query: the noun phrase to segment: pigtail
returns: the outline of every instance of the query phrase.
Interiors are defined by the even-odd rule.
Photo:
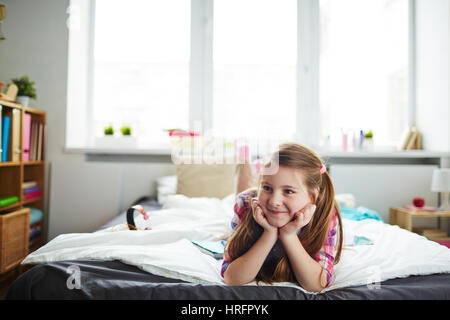
[[[243,218],[243,220],[236,228],[234,232],[227,242],[225,246],[227,249],[228,254],[230,258],[230,262],[244,254],[248,251],[259,238],[263,232],[263,228],[253,219],[253,210],[250,204]]]
[[[338,221],[338,232],[337,237],[338,237],[335,260],[334,261],[335,264],[339,262],[341,254],[343,243],[343,233],[341,215],[339,206],[335,200],[335,193],[333,184],[330,176],[328,172],[324,172],[321,176],[320,191],[319,196],[317,200],[317,210],[322,210],[322,215],[327,215],[321,220],[326,226],[324,242],[328,234],[329,225],[330,225],[333,214],[335,211]]]

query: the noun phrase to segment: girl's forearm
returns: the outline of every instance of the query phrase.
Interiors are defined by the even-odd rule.
[[[253,281],[261,268],[267,256],[277,240],[278,235],[275,233],[264,231],[262,235],[246,253],[231,262],[224,274],[224,282],[230,285],[241,285]]]
[[[281,235],[280,237],[290,262],[295,276],[299,284],[306,290],[312,292],[318,292],[322,290],[326,287],[326,272],[318,262],[311,258],[300,242],[296,234],[292,234],[288,235]]]

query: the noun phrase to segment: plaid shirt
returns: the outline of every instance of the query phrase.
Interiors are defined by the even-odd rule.
[[[336,211],[334,211],[330,224],[327,238],[321,249],[315,256],[315,260],[323,267],[327,274],[327,287],[331,282],[334,271],[334,265],[337,243],[338,220]],[[240,224],[250,208],[250,199],[257,197],[256,190],[253,189],[240,193],[237,197],[234,209],[235,214],[232,219],[231,223],[232,235],[236,228]],[[274,256],[280,257],[284,254],[284,250],[278,242],[274,247],[269,254],[265,262],[265,263],[271,261]],[[221,276],[223,277],[225,271],[228,267],[230,263],[230,258],[225,248],[224,257],[221,269]]]

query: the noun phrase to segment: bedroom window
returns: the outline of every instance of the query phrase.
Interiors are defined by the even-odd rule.
[[[296,111],[296,76],[297,54],[297,0],[278,0],[214,0],[213,55],[213,96],[212,127],[219,132],[226,132],[227,136],[260,137],[264,136],[271,137],[281,135],[285,138],[293,137],[296,129],[295,117]]]
[[[111,124],[119,136],[122,125],[131,126],[132,134],[140,137],[139,144],[152,145],[166,138],[167,133],[163,130],[178,127],[187,128],[189,120],[189,80],[191,5],[190,0],[131,0],[126,2],[118,0],[71,0],[71,5],[68,11],[70,18],[68,25],[70,31],[69,50],[69,98],[68,123],[78,119],[78,127],[72,124],[68,124],[67,144],[84,147],[95,145],[94,137],[101,137],[105,128]],[[79,132],[86,133],[83,140]],[[80,83],[85,83],[84,88],[80,88]],[[80,52],[86,56],[81,60]],[[86,105],[84,113],[80,110]],[[81,90],[75,91],[75,86]]]
[[[414,0],[282,0],[132,0],[125,2],[114,0],[71,0],[69,15],[69,68],[66,147],[82,148],[93,146],[94,137],[101,136],[106,125],[113,124],[116,129],[127,123],[142,140],[139,146],[146,149],[168,147],[165,129],[176,128],[196,130],[199,122],[203,131],[211,130],[214,135],[228,138],[247,137],[293,139],[315,147],[327,140],[333,145],[341,145],[341,131],[373,130],[375,145],[392,146],[397,143],[406,127],[414,122],[414,105],[412,90],[414,85],[412,31],[413,12],[410,6]]]
[[[340,145],[341,141],[341,130],[359,133],[359,130],[373,130],[375,140],[378,145],[387,146],[397,144],[407,123],[408,97],[409,29],[408,0],[342,0],[338,1],[328,0],[320,0],[320,126],[321,130],[320,134],[322,141],[330,135],[332,144]]]
[[[177,127],[188,127],[190,35],[190,0],[168,0],[154,1],[132,0],[124,2],[119,0],[96,0],[95,19],[94,71],[93,111],[93,123],[96,135],[102,134],[104,128],[109,122],[119,127],[125,123],[138,130],[137,134],[157,140],[168,134],[162,130]]]

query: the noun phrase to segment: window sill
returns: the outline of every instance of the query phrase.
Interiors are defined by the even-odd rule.
[[[164,155],[169,156],[171,155],[171,151],[170,147],[146,148],[119,148],[85,147],[65,147],[64,150],[65,153],[76,154],[82,154],[105,155],[109,154],[112,155]]]
[[[375,150],[367,151],[342,151],[338,149],[315,149],[321,157],[340,158],[450,158],[450,152],[442,151],[412,150],[397,151],[393,149],[380,148]],[[162,155],[171,156],[171,148],[168,146],[160,146],[153,148],[116,148],[94,147],[65,147],[63,152],[74,154],[101,154],[124,155]]]

